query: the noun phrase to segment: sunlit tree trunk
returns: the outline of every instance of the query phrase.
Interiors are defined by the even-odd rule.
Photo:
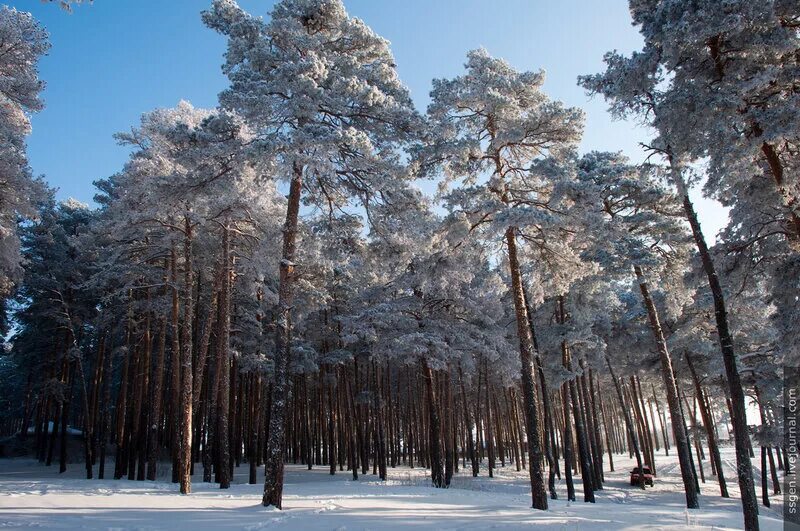
[[[516,235],[516,227],[509,227],[505,234],[508,250],[509,266],[516,317],[517,330],[520,343],[521,381],[525,410],[529,460],[529,471],[532,493],[532,508],[543,510],[548,508],[547,494],[545,488],[542,472],[542,452],[540,442],[540,431],[536,400],[536,392],[533,379],[532,366],[533,347],[522,285],[522,280],[520,266],[517,254]]]

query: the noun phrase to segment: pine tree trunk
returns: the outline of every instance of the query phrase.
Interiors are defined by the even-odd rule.
[[[516,316],[517,330],[520,343],[521,381],[524,399],[529,460],[529,471],[532,493],[532,508],[543,510],[548,509],[548,501],[542,473],[542,452],[540,444],[540,429],[537,410],[535,385],[533,380],[532,365],[533,348],[523,290],[521,272],[517,252],[515,227],[509,227],[505,233],[508,249],[509,265]]]
[[[641,454],[636,436],[636,432],[631,418],[629,409],[626,406],[622,389],[620,383],[615,374],[608,355],[605,358],[609,373],[614,384],[620,407],[634,454],[635,454],[638,470],[642,471],[643,463]],[[639,485],[641,489],[645,489],[645,483],[644,474],[639,474]]]
[[[650,296],[648,288],[640,267],[635,265],[635,271],[646,309],[657,346],[662,367],[662,375],[667,394],[667,400],[672,420],[673,434],[678,454],[683,482],[686,496],[687,508],[693,509],[699,507],[697,492],[694,485],[694,478],[691,466],[691,456],[685,429],[685,423],[682,413],[670,356],[655,306]]]
[[[545,379],[544,372],[539,355],[535,361],[538,371],[542,396],[542,404],[544,412],[545,428],[545,456],[548,462],[548,488],[551,499],[556,500],[558,497],[555,485],[555,477],[558,466],[558,462],[553,456],[555,446],[554,441],[553,427],[551,407],[549,395]]]
[[[173,244],[170,255],[170,275],[172,287],[171,300],[171,337],[170,376],[171,398],[169,404],[170,415],[169,415],[171,454],[173,463],[172,470],[172,483],[178,483],[180,479],[180,417],[178,409],[181,397],[181,362],[179,314],[179,295],[177,265],[177,247]]]
[[[550,401],[544,373],[539,352],[539,348],[533,321],[533,313],[527,293],[523,285],[523,293],[530,332],[533,346],[536,353],[535,362],[539,378],[541,396],[545,430],[544,439],[544,449],[545,457],[548,463],[548,487],[550,498],[554,500],[559,499],[555,487],[555,476],[558,465],[557,459],[554,459],[553,454],[555,446],[554,441],[552,415]]]
[[[581,477],[583,485],[584,502],[595,503],[593,468],[583,413],[579,399],[577,377],[566,382],[569,398],[565,397],[571,404],[577,442],[578,454],[581,471]],[[570,349],[566,342],[562,341],[561,345],[563,366],[569,372],[573,372]],[[567,321],[563,296],[559,296],[557,301],[558,323],[563,324]],[[570,428],[565,417],[565,430]]]
[[[25,395],[26,397],[23,412],[23,418],[21,427],[18,433],[18,435],[21,441],[26,441],[27,439],[28,431],[31,420],[32,408],[31,409],[32,389],[32,372],[30,369],[26,381],[26,390]],[[101,349],[102,347],[102,338],[101,340]]]
[[[579,365],[583,371],[578,380],[587,423],[586,427],[587,431],[587,436],[592,454],[592,472],[595,490],[602,490],[602,454],[598,441],[596,419],[596,410],[592,407],[593,403],[588,389],[587,380],[587,374],[588,370],[583,360],[579,360]]]
[[[129,289],[128,296],[128,305],[126,331],[126,350],[124,354],[124,361],[122,370],[120,386],[117,399],[117,406],[115,410],[115,435],[116,449],[114,479],[121,479],[127,468],[125,437],[126,438],[126,419],[129,379],[129,374],[131,371],[131,362],[133,342],[133,331],[134,327],[133,316],[133,298],[132,293]]]
[[[761,446],[761,482],[762,502],[765,507],[770,507],[769,492],[768,493],[767,460],[766,446]]]
[[[701,385],[689,352],[687,351],[685,356],[695,388],[696,393],[696,397],[700,405],[700,411],[704,426],[707,434],[709,450],[720,488],[720,493],[722,497],[729,498],[726,482],[724,476],[719,449],[710,413],[703,398],[703,393]]]
[[[150,422],[148,426],[149,435],[146,479],[152,481],[156,480],[157,475],[157,464],[159,444],[159,429],[161,422],[164,376],[164,370],[166,347],[167,318],[165,314],[160,320],[157,358],[155,365]]]
[[[442,458],[441,431],[441,423],[439,413],[433,373],[424,358],[421,361],[422,374],[425,383],[428,406],[428,412],[430,428],[429,429],[429,443],[430,463],[432,482],[434,487],[439,488],[445,487],[444,472]]]
[[[598,399],[600,404],[599,410],[600,409],[602,421],[604,428],[605,441],[609,459],[610,471],[615,472],[613,457],[612,440],[610,436],[610,422],[611,418],[607,416],[606,409],[602,395],[598,395]]]
[[[650,466],[655,476],[657,472],[654,461],[654,454],[652,450],[651,441],[647,428],[644,421],[641,403],[639,400],[634,376],[631,374],[629,388],[630,402],[634,411],[634,417],[637,423],[639,429],[640,441],[642,444],[642,448],[644,455],[645,463]]]
[[[683,407],[679,399],[680,412],[683,418],[683,427],[689,451],[688,453],[689,457],[690,469],[692,473],[693,481],[695,486],[695,490],[699,495],[700,491],[700,485],[698,479],[698,475],[695,466],[691,451],[691,446],[692,442],[689,434],[689,430],[686,424],[686,418],[687,416],[683,410]]]
[[[180,452],[179,456],[180,468],[180,494],[189,494],[191,490],[192,444],[192,397],[193,389],[192,356],[193,289],[193,270],[192,259],[193,229],[188,213],[184,220],[184,283],[183,320],[181,331],[181,385],[180,402],[181,406],[180,415],[181,438],[179,442]]]
[[[111,412],[111,394],[113,371],[113,350],[110,350],[106,357],[106,366],[104,371],[107,376],[103,382],[104,390],[103,410],[99,436],[99,442],[100,450],[98,475],[98,479],[104,479],[105,473],[105,457],[106,447],[108,443],[108,436],[110,432]]]
[[[286,438],[285,429],[289,383],[288,370],[290,354],[290,327],[292,306],[294,302],[294,288],[296,281],[294,271],[300,200],[302,185],[303,169],[295,162],[288,201],[286,219],[283,229],[283,246],[279,274],[279,298],[277,314],[273,385],[265,463],[266,474],[262,504],[266,506],[274,506],[281,510],[282,504],[284,459],[284,450]]]
[[[133,432],[136,437],[136,452],[138,459],[137,480],[144,481],[147,455],[146,454],[146,446],[148,431],[148,408],[144,398],[149,396],[149,381],[152,350],[150,298],[150,289],[146,288],[147,300],[144,335],[142,340],[144,344],[144,352],[140,364],[137,398],[136,423]]]
[[[486,361],[484,359],[484,382],[486,391],[485,400],[486,421],[485,423],[486,433],[485,437],[488,457],[488,474],[489,478],[494,478],[495,458],[495,454],[494,439],[492,413],[490,405],[490,389],[488,379],[488,366]]]
[[[563,437],[565,469],[565,477],[567,489],[567,497],[568,501],[576,501],[573,476],[574,448],[572,425],[570,421],[571,417],[568,383],[565,381],[561,388],[561,400],[563,412]]]
[[[584,502],[595,503],[591,456],[583,417],[580,405],[576,380],[570,380],[567,384],[569,392],[570,401],[572,405],[572,410],[577,440],[578,452],[580,463],[584,497]],[[572,371],[569,353],[569,348],[565,344],[561,347],[566,351],[567,361],[567,370]]]
[[[452,436],[453,432],[454,415],[451,385],[451,373],[448,367],[443,379],[444,393],[443,399],[444,401],[444,406],[443,410],[445,419],[444,436],[445,460],[445,474],[444,478],[446,487],[450,486],[451,481],[453,474],[454,459],[453,455],[454,449]]]
[[[771,445],[767,445],[766,450],[769,462],[769,469],[773,485],[773,490],[774,494],[781,494],[780,482],[779,482],[775,467],[775,463]],[[756,399],[758,404],[760,418],[762,427],[772,427],[772,419],[767,414],[765,404],[762,399],[762,395],[758,386],[755,386]],[[763,463],[761,468],[764,468]]]
[[[478,477],[479,467],[476,451],[473,432],[474,428],[474,423],[469,410],[469,406],[465,389],[463,378],[463,370],[459,364],[459,381],[463,410],[465,430],[467,456],[470,460],[473,477]]]
[[[380,383],[382,380],[376,365],[374,372],[374,386],[376,421],[377,446],[376,453],[379,476],[380,480],[384,481],[387,479],[386,444],[384,426],[384,415],[383,400]]]
[[[597,401],[598,401],[594,378],[594,371],[589,368],[588,389],[591,411],[591,415],[594,425],[593,433],[596,451],[596,467],[600,476],[601,484],[600,488],[602,488],[602,482],[605,481],[603,466],[603,444],[600,427],[601,416],[598,416],[598,412]],[[613,472],[613,459],[610,467]]]
[[[337,372],[335,367],[331,369],[330,365],[327,372],[331,375],[329,377],[330,381],[327,387],[328,393],[328,420],[327,424],[328,436],[328,449],[329,475],[335,475],[336,469],[337,450],[336,431],[336,414],[335,399],[337,387],[336,376],[337,378]],[[338,444],[344,444],[341,440]]]
[[[61,425],[59,449],[59,473],[66,472],[67,450],[67,432],[70,409],[73,391],[73,384],[74,380],[71,369],[72,363],[65,359],[66,372],[65,382],[67,383],[67,390],[65,395],[65,399],[62,405],[61,418]],[[69,355],[65,353],[65,358]],[[54,426],[54,430],[58,427]]]
[[[210,299],[208,307],[208,312],[204,321],[200,343],[198,347],[197,362],[193,372],[193,409],[197,410],[199,406],[203,383],[206,379],[206,369],[210,355],[210,344],[212,331],[214,327],[218,311],[219,287],[222,282],[222,276],[226,268],[222,267],[215,276],[210,295]]]
[[[656,412],[658,416],[659,423],[662,435],[662,439],[664,443],[665,455],[669,457],[669,452],[670,444],[668,436],[666,430],[666,418],[659,404],[660,404],[656,396],[655,387],[651,384],[652,395],[653,401],[656,406]]]
[[[698,219],[679,170],[675,168],[674,173],[683,197],[683,206],[693,234],[709,284],[714,304],[716,323],[731,401],[731,420],[733,425],[736,451],[738,483],[740,487],[745,531],[755,531],[759,530],[758,505],[753,478],[752,465],[750,459],[752,449],[750,444],[746,416],[744,388],[738,371],[732,336],[729,329],[726,306],[722,289]]]
[[[699,442],[699,429],[697,425],[696,412],[696,408],[691,410],[691,414],[689,417],[692,428],[692,433],[696,435],[694,437],[695,455],[696,453],[700,481],[705,484],[705,474],[702,462],[703,456],[702,448]],[[687,411],[689,411],[690,407],[688,399],[685,392],[681,392]],[[696,487],[699,493],[699,483]],[[692,403],[695,403],[694,399]]]
[[[230,367],[231,279],[233,273],[231,268],[230,222],[226,215],[223,230],[222,269],[220,294],[219,298],[220,320],[220,335],[217,339],[218,354],[217,365],[220,381],[217,404],[217,434],[219,458],[219,475],[220,489],[227,489],[230,485],[229,411]]]

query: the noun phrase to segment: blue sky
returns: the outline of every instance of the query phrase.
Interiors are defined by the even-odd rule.
[[[33,117],[33,132],[28,141],[30,162],[35,174],[44,174],[49,182],[59,189],[58,197],[90,202],[94,193],[92,182],[117,172],[126,161],[127,149],[117,146],[111,135],[137,124],[141,114],[156,107],[172,107],[182,98],[202,107],[214,107],[217,94],[227,85],[220,69],[226,40],[202,25],[199,14],[212,0],[95,0],[93,4],[78,6],[71,15],[39,0],[4,0],[9,6],[32,12],[49,32],[53,49],[40,63],[40,77],[48,84],[43,94],[47,108]],[[631,23],[626,0],[565,0],[558,2],[542,0],[344,0],[349,13],[358,17],[391,42],[401,78],[409,88],[419,108],[424,112],[433,77],[452,77],[461,73],[467,50],[482,46],[521,70],[543,69],[548,73],[544,89],[553,98],[584,109],[588,115],[581,150],[621,150],[638,163],[645,158],[637,143],[648,139],[648,130],[631,123],[611,121],[602,98],[590,99],[576,84],[577,75],[602,71],[602,55],[612,49],[627,53],[641,47],[641,39]],[[726,215],[717,204],[697,198],[701,218],[710,237],[724,224]],[[267,16],[274,0],[239,0],[240,6],[254,14]]]

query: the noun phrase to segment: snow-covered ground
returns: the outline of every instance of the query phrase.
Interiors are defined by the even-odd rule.
[[[575,482],[579,502],[565,502],[565,483],[559,482],[559,499],[545,512],[531,510],[526,471],[516,472],[512,466],[497,471],[494,479],[458,474],[449,490],[430,488],[424,469],[390,468],[388,482],[381,482],[369,474],[354,483],[346,471],[331,477],[323,467],[310,471],[300,466],[287,466],[283,512],[260,506],[262,485],[246,485],[247,466],[236,469],[235,484],[223,491],[195,476],[194,491],[189,497],[178,494],[177,486],[165,481],[148,482],[81,479],[82,466],[74,463],[64,475],[59,475],[57,465],[48,468],[31,459],[0,459],[0,529],[34,528],[63,529],[244,529],[342,530],[414,528],[419,529],[518,529],[536,525],[556,529],[682,529],[686,528],[741,529],[740,500],[720,498],[715,478],[707,478],[699,510],[686,511],[675,457],[657,456],[658,477],[654,488],[642,491],[629,486],[627,474],[634,464],[625,456],[615,456],[616,473],[606,473],[605,489],[597,494],[597,504],[583,504],[579,481]],[[773,497],[772,509],[761,508],[761,530],[782,530],[780,497]],[[726,470],[732,496],[739,496],[732,471]],[[733,454],[727,450],[723,458],[732,464]]]

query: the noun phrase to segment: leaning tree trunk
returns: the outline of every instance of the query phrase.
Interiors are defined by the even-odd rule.
[[[666,343],[656,308],[651,298],[647,284],[640,267],[635,265],[634,268],[657,346],[662,367],[662,372],[672,424],[673,434],[679,458],[681,473],[686,495],[687,508],[699,508],[699,502],[695,486],[687,435],[685,429],[685,423],[681,410],[678,393],[670,356]]]
[[[759,530],[758,513],[758,501],[756,495],[750,458],[751,449],[746,418],[745,399],[743,385],[738,371],[732,336],[729,329],[724,295],[698,219],[679,168],[673,168],[673,174],[680,193],[683,197],[683,206],[693,234],[709,284],[714,304],[716,324],[726,374],[726,378],[731,399],[731,420],[733,425],[736,453],[738,482],[740,487],[745,529],[749,531]]]
[[[542,452],[539,435],[540,431],[532,369],[533,346],[531,337],[522,284],[521,272],[517,254],[516,237],[516,227],[508,227],[505,235],[508,247],[509,265],[516,316],[517,331],[520,343],[521,379],[524,400],[529,459],[529,471],[531,484],[532,508],[543,510],[548,509],[548,501],[542,474]]]
[[[180,466],[179,474],[180,484],[180,492],[188,495],[191,491],[192,439],[192,339],[193,301],[192,293],[193,281],[192,247],[193,229],[188,213],[184,221],[184,299],[183,303],[184,319],[181,330],[181,402],[180,416],[181,438],[179,442],[180,454],[179,458]]]
[[[294,296],[294,287],[296,280],[294,275],[296,244],[303,169],[295,162],[288,201],[286,219],[283,231],[283,246],[279,274],[279,299],[276,320],[276,336],[273,379],[273,384],[265,462],[265,471],[266,475],[262,502],[264,506],[274,506],[278,509],[282,509],[283,475],[284,467],[283,458],[285,439],[285,422],[289,384],[288,377],[288,368],[290,353],[290,332],[291,312]]]

